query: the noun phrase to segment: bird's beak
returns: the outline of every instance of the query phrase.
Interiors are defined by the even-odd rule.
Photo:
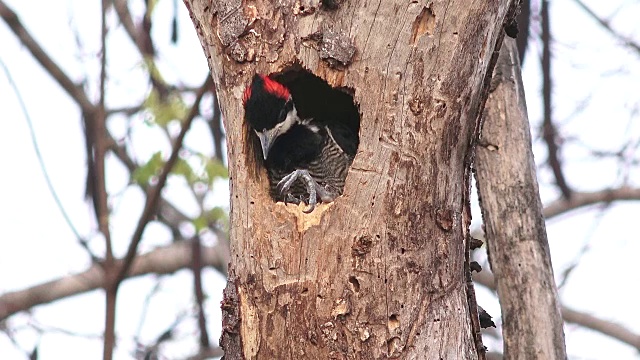
[[[258,136],[261,144],[264,161],[265,160],[267,159],[268,153],[273,143],[273,141],[275,137],[273,133],[269,131],[262,131],[264,132],[255,131]]]

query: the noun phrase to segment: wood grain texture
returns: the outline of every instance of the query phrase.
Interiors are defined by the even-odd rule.
[[[508,0],[398,1],[340,1],[335,10],[322,9],[317,1],[223,1],[185,0],[211,67],[225,120],[231,183],[231,236],[232,258],[223,307],[223,343],[227,359],[365,359],[392,358],[415,359],[472,359],[483,355],[476,348],[470,310],[465,282],[465,253],[469,219],[468,202],[469,166],[488,69],[512,2]],[[319,206],[311,215],[304,215],[298,207],[276,203],[269,198],[266,172],[256,167],[243,122],[242,91],[255,72],[268,73],[281,70],[297,62],[335,86],[352,88],[362,116],[359,149],[346,181],[344,194],[331,204]],[[326,33],[330,43],[317,45]]]
[[[566,359],[563,325],[550,257],[531,144],[531,139],[515,39],[505,39],[494,73],[492,90],[485,108],[482,136],[477,152],[477,178],[491,267],[495,275],[502,312],[504,353],[506,359]]]

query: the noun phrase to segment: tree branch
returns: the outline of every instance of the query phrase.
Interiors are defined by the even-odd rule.
[[[0,1],[0,15],[8,26],[18,38],[22,44],[28,49],[33,56],[67,93],[81,108],[83,112],[88,113],[93,112],[94,107],[91,101],[87,98],[86,94],[80,85],[75,84],[66,74],[47,54],[31,35],[24,27],[16,14],[1,0]]]
[[[138,48],[142,54],[144,54],[139,44],[138,37],[138,32],[132,18],[128,8],[128,0],[113,0],[114,8],[117,14],[119,19],[125,30],[133,42]]]
[[[167,200],[161,197],[158,207],[159,209],[157,214],[160,221],[170,227],[175,228],[183,222],[191,220],[189,218]],[[134,172],[138,165],[134,161],[129,155],[124,147],[117,144],[116,140],[109,134],[106,134],[109,136],[109,147],[114,155],[125,165],[130,172]],[[147,193],[150,191],[148,186],[142,184],[138,185]]]
[[[224,155],[222,149],[222,143],[224,139],[224,134],[222,129],[221,112],[216,90],[212,91],[213,104],[212,108],[213,112],[212,119],[208,122],[212,136],[214,144],[214,155],[217,160],[224,164]]]
[[[567,322],[573,323],[601,333],[640,350],[640,334],[635,333],[623,326],[619,324],[601,319],[589,314],[572,309],[564,305],[561,305],[561,311],[563,319]],[[479,273],[474,273],[473,278],[475,282],[495,291],[495,276],[486,269]]]
[[[102,216],[103,210],[97,210],[100,206],[100,200],[97,200],[95,188],[100,185],[94,183],[98,175],[94,172],[100,165],[94,163],[94,156],[93,152],[96,145],[96,134],[100,132],[100,129],[95,129],[96,122],[102,122],[97,120],[96,117],[104,117],[97,113],[98,108],[90,101],[85,92],[80,85],[74,83],[69,77],[50,57],[22,24],[16,13],[5,4],[4,1],[0,0],[0,15],[9,27],[32,55],[77,104],[80,108],[82,113],[85,127],[85,134],[86,148],[88,163],[87,186],[87,193],[90,194],[94,201],[96,215],[99,223]],[[106,235],[104,226],[102,226],[101,231]]]
[[[561,197],[545,206],[543,213],[546,219],[549,219],[554,217],[579,208],[600,203],[610,203],[616,201],[636,201],[640,200],[640,188],[622,187],[615,189],[610,189],[593,192],[574,192],[569,200],[565,199]]]
[[[192,254],[193,258],[192,265],[192,269],[194,277],[194,291],[197,305],[198,319],[198,323],[200,334],[200,346],[201,350],[210,348],[210,344],[209,337],[206,325],[207,325],[204,308],[204,299],[205,297],[202,285],[202,253],[201,255],[202,247],[199,236],[196,235],[192,242]]]
[[[542,34],[543,52],[542,56],[543,88],[544,117],[543,122],[543,137],[547,145],[548,153],[548,161],[556,180],[556,183],[564,197],[569,200],[572,192],[567,183],[562,170],[562,165],[559,158],[559,154],[557,130],[552,120],[552,91],[551,68],[551,46],[550,21],[548,7],[548,0],[543,0],[541,10]]]
[[[0,295],[0,321],[18,312],[28,310],[35,306],[46,304],[72,296],[103,288],[107,282],[103,269],[103,264],[95,263],[88,269],[75,275],[71,275],[18,291],[10,292]],[[126,279],[149,274],[169,274],[184,268],[189,268],[193,260],[192,247],[192,240],[176,241],[170,245],[158,248],[143,255],[136,257],[129,269]],[[202,266],[210,266],[225,275],[228,258],[228,250],[222,241],[215,246],[202,248]],[[121,266],[123,260],[117,260],[116,265]]]
[[[113,251],[110,238],[109,221],[108,194],[106,188],[105,157],[108,147],[106,134],[108,133],[106,126],[105,98],[106,94],[106,53],[107,49],[106,42],[107,31],[106,16],[108,0],[102,0],[101,23],[101,40],[99,100],[95,115],[87,121],[93,120],[94,123],[92,127],[94,131],[92,137],[94,141],[94,150],[86,156],[93,157],[94,171],[95,178],[92,180],[95,184],[95,190],[93,200],[96,204],[96,216],[99,228],[105,239],[106,253],[106,264],[110,265],[113,261]]]
[[[93,159],[88,163],[94,168],[89,173],[90,177],[88,183],[93,184],[92,195],[99,230],[104,236],[106,258],[104,262],[104,271],[108,280],[105,284],[105,327],[103,344],[103,360],[112,360],[116,340],[115,335],[116,308],[118,285],[113,280],[117,274],[109,226],[109,218],[110,212],[108,204],[108,194],[106,188],[106,175],[105,156],[108,149],[105,104],[107,75],[106,70],[107,48],[107,31],[106,14],[109,6],[109,0],[102,0],[101,19],[100,81],[99,86],[99,97],[97,109],[92,116],[85,115],[85,121],[93,123],[91,127],[86,129],[86,136],[92,140],[93,148],[88,148],[87,157]],[[93,129],[93,134],[89,134],[89,129]]]
[[[137,48],[144,60],[148,62],[152,62],[155,56],[155,49],[151,35],[151,26],[150,9],[147,7],[141,26],[137,27],[134,23],[128,8],[128,1],[124,0],[112,0],[117,14],[125,30]],[[157,69],[150,69],[150,80],[153,86],[161,97],[165,96],[169,93],[169,89],[161,80],[161,78],[154,75]],[[147,63],[148,65],[153,66],[153,64]]]
[[[54,187],[40,150],[32,120],[22,95],[13,79],[9,70],[6,66],[4,62],[0,59],[0,66],[3,70],[8,81],[15,94],[28,127],[31,140],[39,166],[49,191],[53,198],[55,203],[68,226],[80,244],[93,259],[95,255],[90,251],[86,241],[81,235],[73,223],[67,211],[66,211],[58,194]]]
[[[193,120],[199,112],[199,106],[203,96],[211,87],[213,83],[211,78],[208,74],[206,80],[198,92],[195,100],[188,115],[182,124],[182,128],[178,136],[174,142],[173,150],[169,158],[165,164],[158,178],[157,184],[148,191],[147,199],[143,211],[133,235],[130,245],[121,268],[116,279],[116,284],[120,282],[124,278],[130,267],[136,255],[138,245],[142,238],[142,235],[146,226],[151,219],[152,215],[157,212],[157,206],[160,200],[161,191],[165,184],[170,172],[178,158],[178,154],[185,136]]]
[[[561,309],[563,317],[565,321],[577,324],[589,329],[599,332],[629,345],[640,351],[640,334],[635,333],[619,324],[601,319],[587,313],[571,309],[564,306]]]
[[[147,24],[148,20],[148,16],[149,8],[146,9],[145,19],[142,26],[139,29],[134,22],[128,7],[128,0],[113,0],[114,8],[125,30],[144,58],[145,57],[154,57],[155,51],[149,29],[150,31],[150,24]]]
[[[609,22],[601,18],[580,0],[574,0],[577,5],[581,8],[594,20],[610,33],[613,37],[622,42],[624,46],[628,47],[640,54],[640,44],[636,43],[631,39],[620,34],[614,30],[611,26]]]
[[[478,194],[487,241],[487,250],[492,268],[495,273],[503,320],[504,354],[506,358],[549,359],[566,359],[565,340],[558,307],[559,301],[554,278],[531,145],[531,138],[516,44],[513,38],[504,39],[492,81],[495,85],[487,101],[483,117],[482,139],[486,145],[478,147],[475,164]],[[535,354],[531,352],[530,348],[536,348]]]

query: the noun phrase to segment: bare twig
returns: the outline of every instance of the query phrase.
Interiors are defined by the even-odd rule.
[[[158,293],[161,287],[163,276],[156,276],[154,287],[147,293],[143,302],[142,310],[138,324],[137,330],[136,330],[134,338],[137,343],[141,343],[139,341],[143,326],[145,324],[149,310],[151,301],[154,296]]]
[[[128,2],[125,0],[112,0],[114,4],[114,8],[125,30],[133,42],[136,46],[142,57],[145,61],[152,62],[155,55],[155,49],[151,35],[151,25],[150,8],[147,8],[142,22],[139,27],[135,25],[128,7]],[[158,69],[150,69],[150,80],[153,86],[161,97],[166,96],[169,92],[168,88],[159,77],[154,76],[154,72]],[[153,66],[151,63],[148,65]]]
[[[182,222],[191,220],[187,216],[169,202],[163,198],[161,198],[158,207],[158,220],[173,229],[176,229]],[[138,166],[128,154],[126,148],[117,144],[116,140],[114,139],[108,133],[109,139],[110,149],[113,153],[127,168],[132,173]],[[142,184],[140,185],[146,193],[149,191],[149,186]]]
[[[606,30],[615,38],[619,41],[623,43],[623,45],[634,50],[640,55],[640,45],[631,39],[626,37],[614,30],[611,26],[610,22],[601,18],[580,0],[574,0],[577,5],[581,8],[594,20],[599,24]]]
[[[88,98],[80,85],[74,83],[60,67],[52,60],[21,23],[17,15],[1,0],[0,1],[0,15],[5,22],[18,38],[22,44],[28,49],[33,56],[56,81],[74,100],[81,108],[83,112],[91,113],[94,107],[92,103]]]
[[[214,145],[214,155],[217,160],[224,164],[224,156],[222,148],[222,143],[224,139],[224,135],[222,129],[221,112],[217,96],[217,92],[214,90],[212,91],[213,105],[212,110],[213,112],[212,119],[208,122],[213,139]]]
[[[154,342],[149,345],[144,345],[139,343],[138,345],[142,347],[137,350],[137,353],[142,356],[144,356],[144,359],[155,359],[160,358],[159,353],[159,349],[162,343],[171,340],[174,336],[175,330],[180,324],[187,316],[187,315],[184,311],[175,318],[173,322],[165,331],[160,334]]]
[[[100,333],[87,333],[74,331],[59,327],[48,325],[43,324],[39,322],[32,318],[29,321],[28,325],[36,330],[40,333],[56,333],[63,334],[67,336],[80,337],[78,338],[88,339],[101,340],[104,336]]]
[[[153,58],[155,54],[155,51],[150,33],[151,26],[149,16],[149,9],[147,8],[143,22],[139,29],[135,24],[128,8],[128,0],[113,0],[114,8],[126,32],[136,46],[143,57],[144,58]]]
[[[35,306],[49,303],[72,296],[102,288],[107,284],[102,264],[94,263],[90,268],[78,274],[70,275],[35,286],[12,292],[8,292],[0,295],[0,321],[18,312],[29,310]],[[158,248],[135,258],[126,277],[131,278],[148,274],[170,274],[181,269],[190,268],[193,259],[192,254],[192,241],[178,241],[167,246]],[[202,248],[202,266],[210,266],[224,274],[228,260],[228,251],[222,242],[214,246]],[[116,260],[116,266],[122,266],[122,260]]]
[[[635,333],[623,326],[614,322],[603,320],[587,313],[582,312],[563,306],[561,310],[564,319],[568,322],[574,323],[593,330],[609,336],[640,350],[640,334]]]
[[[136,255],[138,245],[142,238],[142,235],[146,226],[151,219],[152,215],[157,212],[157,206],[160,200],[160,193],[166,182],[168,176],[178,158],[178,154],[185,136],[193,120],[199,112],[199,106],[203,96],[212,86],[212,81],[209,75],[199,91],[189,113],[182,124],[182,128],[174,143],[173,149],[158,178],[157,184],[148,191],[147,198],[144,209],[134,233],[122,266],[116,278],[116,284],[124,279]]]
[[[546,205],[543,211],[545,218],[549,219],[567,212],[587,206],[603,203],[607,204],[616,201],[636,201],[640,200],[640,188],[623,187],[615,189],[610,189],[593,192],[574,192],[570,200],[560,198]]]
[[[126,32],[129,36],[135,45],[140,49],[138,38],[138,32],[132,18],[128,8],[128,0],[113,0],[115,10]]]
[[[24,46],[29,50],[32,55],[77,104],[80,108],[84,120],[86,149],[88,161],[87,193],[94,197],[95,191],[95,185],[93,181],[96,176],[94,172],[96,167],[93,162],[94,158],[92,154],[95,144],[94,135],[96,131],[93,127],[94,126],[97,107],[90,101],[81,85],[74,83],[71,79],[49,56],[21,23],[17,15],[1,0],[0,1],[0,15]]]
[[[14,347],[16,349],[25,354],[25,358],[30,358],[30,356],[31,352],[25,349],[22,344],[18,342],[16,338],[16,334],[12,331],[7,330],[3,327],[2,331],[10,341]]]
[[[116,307],[118,284],[113,281],[114,277],[117,273],[110,234],[109,223],[110,210],[108,204],[108,194],[106,188],[106,178],[105,157],[108,147],[105,104],[107,76],[106,72],[107,46],[106,42],[107,32],[106,13],[110,4],[109,0],[102,0],[101,19],[101,39],[99,95],[98,106],[90,118],[85,113],[85,121],[94,123],[86,129],[88,137],[93,141],[93,148],[88,150],[87,157],[93,159],[88,163],[94,168],[88,173],[94,177],[88,180],[93,186],[92,192],[98,227],[104,238],[106,258],[104,262],[104,271],[108,280],[105,284],[106,307],[103,354],[103,360],[112,360],[115,343],[115,333]],[[89,133],[93,129],[93,134]]]
[[[204,308],[204,299],[205,297],[202,285],[202,248],[200,239],[197,234],[192,241],[192,254],[193,256],[192,267],[194,278],[194,289],[198,310],[197,308],[198,316],[198,323],[200,334],[200,346],[202,350],[210,348],[210,344],[209,337],[206,325],[206,318]]]
[[[601,319],[589,314],[578,311],[562,305],[561,310],[562,316],[565,321],[573,323],[609,336],[612,338],[629,345],[640,350],[640,335],[619,324]],[[473,274],[474,281],[494,291],[495,291],[495,279],[492,273],[487,270],[483,270],[482,272]]]
[[[136,170],[138,166],[128,154],[126,149],[124,146],[120,146],[117,142],[111,135],[107,133],[108,139],[109,148],[116,157],[126,166],[130,173],[132,173]]]
[[[143,106],[137,105],[139,106],[131,106],[118,108],[108,109],[106,112],[107,116],[115,114],[124,114],[128,116],[131,116],[143,110]]]
[[[0,66],[2,67],[6,77],[15,94],[24,117],[27,123],[33,147],[41,170],[49,191],[53,198],[66,223],[80,243],[93,258],[93,255],[89,249],[85,239],[80,234],[74,225],[64,207],[54,187],[41,154],[31,117],[28,111],[23,98],[12,77],[10,72],[3,61],[0,59]]]
[[[105,161],[105,157],[107,149],[107,135],[105,106],[106,76],[106,53],[107,49],[106,42],[107,31],[106,18],[107,7],[110,5],[108,0],[102,0],[101,23],[100,85],[98,105],[96,109],[95,116],[90,120],[94,121],[93,129],[94,131],[93,138],[95,142],[93,151],[95,183],[95,191],[93,201],[96,203],[98,226],[105,239],[106,251],[106,263],[109,264],[113,262],[113,250],[111,244],[109,225],[109,219],[108,196],[106,188]],[[91,157],[91,152],[86,156]]]
[[[556,180],[556,183],[564,197],[569,200],[572,192],[567,183],[562,170],[562,165],[559,158],[559,154],[557,130],[552,120],[552,91],[551,68],[551,50],[550,45],[551,41],[550,26],[550,21],[548,7],[548,0],[543,0],[541,10],[542,34],[543,51],[542,58],[543,86],[544,119],[543,120],[543,137],[547,145],[548,151],[548,161]]]
[[[580,264],[583,258],[589,251],[591,247],[591,240],[596,230],[600,225],[608,207],[609,207],[610,203],[608,203],[603,206],[589,226],[590,228],[582,242],[583,244],[569,264],[562,272],[559,277],[558,285],[558,289],[562,289],[568,282],[571,276]]]

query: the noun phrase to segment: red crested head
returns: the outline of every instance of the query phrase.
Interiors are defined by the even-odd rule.
[[[283,122],[286,118],[287,114],[293,109],[293,100],[290,92],[287,87],[268,76],[257,74],[253,77],[251,84],[245,90],[242,97],[242,100],[245,111],[245,118],[252,128],[258,131],[266,129],[272,129],[279,123]]]
[[[247,86],[244,91],[242,101],[243,105],[246,106],[248,100],[250,99],[252,91],[251,90],[251,86]]]
[[[243,95],[242,101],[245,106],[251,97],[253,92],[254,88],[259,87],[263,91],[271,95],[283,100],[287,101],[291,97],[289,90],[285,86],[269,77],[265,75],[255,75],[251,85],[246,88]]]
[[[260,75],[263,80],[264,84],[264,89],[269,93],[275,96],[284,100],[288,100],[290,96],[289,90],[283,85],[276,81],[272,79],[268,76]]]

